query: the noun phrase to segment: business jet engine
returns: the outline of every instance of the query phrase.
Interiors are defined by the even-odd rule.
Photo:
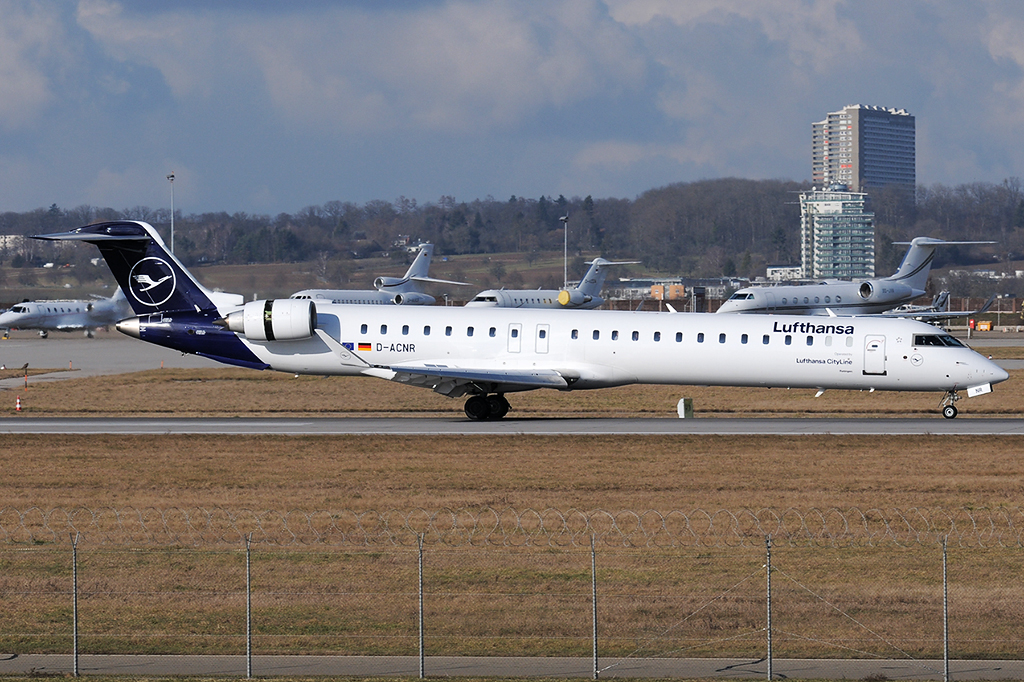
[[[409,280],[406,278],[399,278],[378,276],[374,281],[374,287],[378,290],[382,290],[387,287],[392,287],[404,284]]]
[[[415,292],[406,292],[396,294],[393,300],[396,305],[431,305],[436,302],[434,297],[426,294]]]
[[[316,307],[312,300],[304,299],[273,299],[247,302],[241,310],[230,313],[225,319],[228,330],[243,334],[249,341],[281,341],[305,339],[313,336],[317,322]]]
[[[594,299],[591,295],[585,294],[577,289],[566,289],[559,292],[557,299],[562,306],[569,307],[577,307],[590,302]]]

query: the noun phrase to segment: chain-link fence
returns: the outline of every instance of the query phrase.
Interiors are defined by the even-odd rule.
[[[720,657],[943,659],[1016,658],[1024,648],[1024,556],[1017,524],[1021,510],[831,511],[645,513],[476,511],[330,513],[151,510],[0,510],[0,599],[0,652],[110,654],[296,654],[435,656],[548,656],[650,658]]]

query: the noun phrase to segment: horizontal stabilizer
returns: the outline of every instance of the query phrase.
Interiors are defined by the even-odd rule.
[[[460,282],[440,279],[425,277],[420,277],[416,276],[408,279],[419,282],[432,283],[447,284],[463,286],[470,286],[470,283]]]

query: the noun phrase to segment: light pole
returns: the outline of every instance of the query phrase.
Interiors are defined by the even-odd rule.
[[[173,255],[174,251],[174,197],[173,184],[175,176],[173,171],[165,177],[170,181],[171,195],[171,201],[170,205],[171,209],[170,224],[170,250]]]
[[[569,216],[566,215],[559,218],[563,225],[564,240],[563,257],[563,288],[567,288],[567,240],[568,222]]]

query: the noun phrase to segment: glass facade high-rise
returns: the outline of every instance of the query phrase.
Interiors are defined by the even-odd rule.
[[[850,279],[874,277],[874,213],[867,210],[867,194],[851,192],[841,185],[836,185],[830,190],[814,190],[800,194],[801,218],[801,257],[803,277],[817,279]]]
[[[824,121],[812,123],[812,183],[817,187],[827,187],[837,183],[846,185],[853,192],[868,192],[872,189],[895,185],[913,194],[916,184],[916,142],[915,117],[903,109],[858,105],[847,106],[839,111],[829,113]]]

